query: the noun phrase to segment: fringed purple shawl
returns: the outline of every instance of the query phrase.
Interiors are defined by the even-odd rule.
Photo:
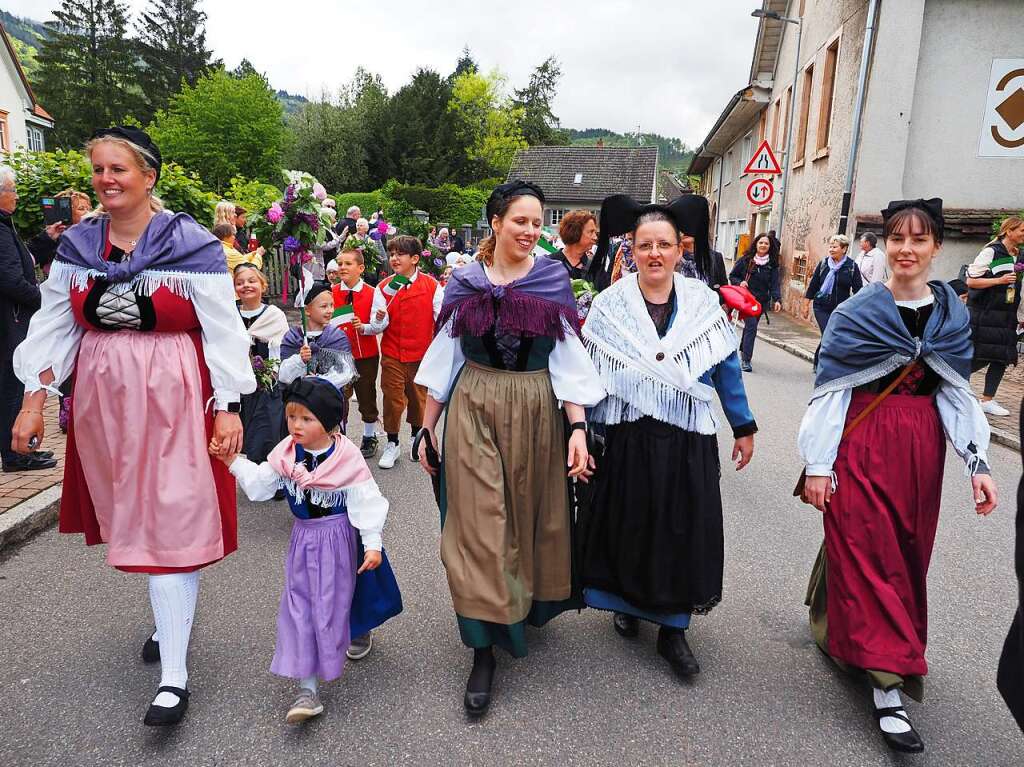
[[[566,269],[558,262],[544,258],[536,258],[533,266],[526,276],[505,285],[495,285],[490,282],[480,261],[474,262],[453,272],[445,289],[444,301],[436,323],[439,330],[452,320],[450,334],[454,339],[465,335],[479,337],[492,330],[497,334],[511,333],[531,337],[543,336],[564,340],[566,325],[579,335],[579,322],[576,304]]]
[[[144,271],[154,271],[196,273],[227,273],[227,266],[222,247],[215,237],[186,214],[161,212],[153,216],[140,238],[131,258],[118,262],[109,262],[103,259],[110,219],[104,216],[88,218],[67,230],[60,239],[56,260],[78,268],[101,274],[110,282],[119,282],[132,279]]]
[[[350,353],[351,349],[349,341],[345,332],[329,324],[317,338],[309,338],[310,353],[315,356],[322,350]],[[301,326],[294,326],[286,333],[281,342],[281,358],[285,359],[298,353],[304,342],[304,335]]]

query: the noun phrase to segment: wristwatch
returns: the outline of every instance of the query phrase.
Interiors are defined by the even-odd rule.
[[[580,430],[586,432],[587,428],[587,425],[585,421],[579,421],[571,424],[570,427],[571,431]]]
[[[240,414],[241,408],[241,402],[232,402],[227,404],[226,408],[220,409],[216,412],[225,412],[237,414]]]

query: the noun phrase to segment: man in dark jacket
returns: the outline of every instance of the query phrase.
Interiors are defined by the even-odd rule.
[[[15,348],[26,337],[30,318],[40,305],[40,290],[36,283],[33,258],[15,231],[12,218],[18,200],[13,169],[0,165],[0,455],[4,472],[54,468],[56,463],[51,454],[37,453],[26,456],[17,454],[11,449],[12,427],[21,407],[25,387],[14,374],[13,357]]]

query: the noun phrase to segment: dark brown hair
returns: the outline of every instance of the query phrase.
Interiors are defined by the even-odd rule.
[[[214,236],[219,240],[224,240],[235,235],[236,231],[235,227],[229,224],[221,223],[214,226],[211,231]]]
[[[883,229],[883,237],[888,239],[892,234],[903,231],[906,226],[908,234],[930,234],[937,245],[943,243],[943,233],[929,213],[921,208],[909,207],[898,211],[885,221]]]
[[[399,235],[390,239],[387,244],[387,250],[389,254],[394,253],[401,255],[418,256],[422,253],[423,249],[422,243],[417,237],[409,235]]]
[[[596,216],[590,210],[573,210],[564,215],[559,226],[559,234],[564,244],[569,245],[576,245],[581,240],[583,232],[588,222],[593,221],[597,223]]]

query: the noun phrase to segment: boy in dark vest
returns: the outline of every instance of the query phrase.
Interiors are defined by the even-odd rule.
[[[402,234],[388,241],[389,263],[395,274],[381,281],[375,291],[372,308],[371,332],[383,334],[381,345],[381,387],[383,395],[383,419],[388,442],[378,463],[382,469],[393,468],[399,454],[399,432],[402,413],[407,408],[407,419],[413,439],[422,426],[427,389],[413,383],[419,366],[433,338],[434,324],[440,310],[444,291],[436,280],[418,269],[418,263],[423,247],[418,238]]]
[[[349,238],[336,260],[341,281],[332,287],[335,308],[332,323],[344,331],[349,339],[358,377],[357,381],[345,391],[345,397],[350,397],[354,388],[363,425],[363,431],[360,449],[364,458],[371,458],[376,455],[378,444],[375,429],[378,416],[376,384],[379,366],[379,352],[378,341],[370,324],[370,320],[375,290],[363,281],[362,277],[365,267],[363,252],[355,246],[355,238]]]

